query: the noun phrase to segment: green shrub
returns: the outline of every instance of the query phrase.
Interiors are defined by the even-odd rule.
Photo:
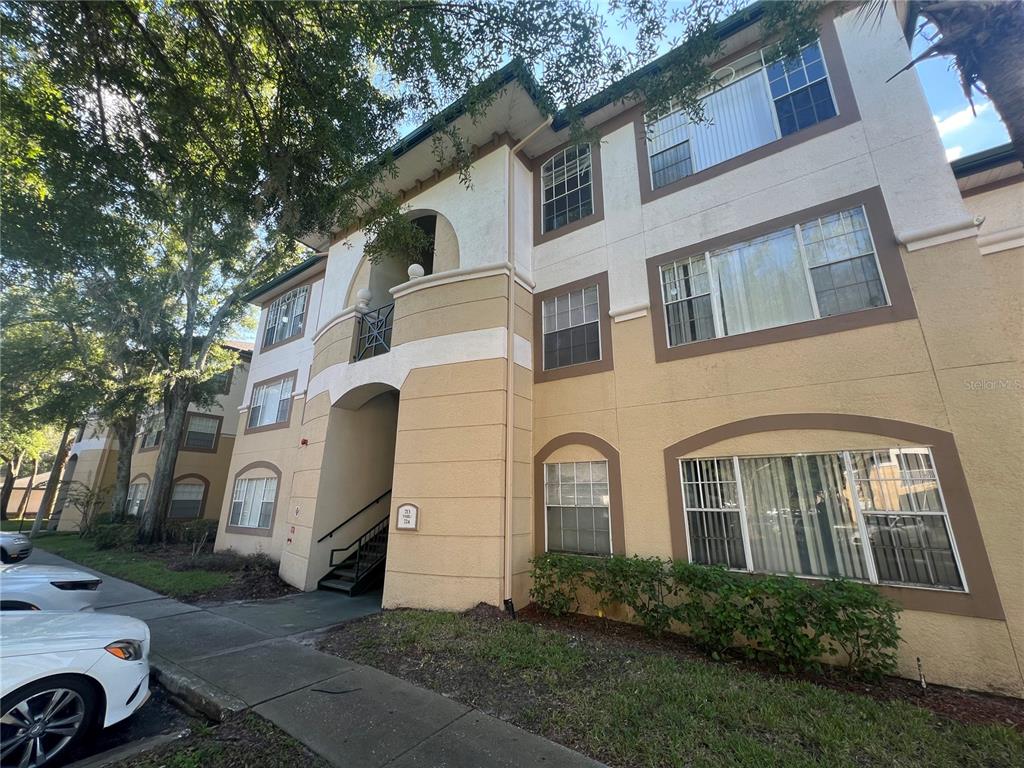
[[[169,564],[171,570],[178,571],[199,570],[221,572],[259,572],[264,571],[277,574],[278,564],[264,553],[257,553],[246,555],[241,554],[233,550],[229,549],[219,552],[198,554],[192,557],[184,557]]]
[[[216,537],[218,526],[218,521],[199,518],[185,521],[166,521],[162,531],[162,540],[164,544],[195,544],[204,542],[212,545]]]
[[[810,581],[780,576],[753,576],[724,569],[656,558],[624,557],[597,558],[560,554],[544,554],[533,560],[534,586],[530,594],[540,607],[556,616],[578,609],[580,589],[591,590],[603,609],[618,605],[628,606],[647,631],[657,635],[675,623],[714,658],[731,649],[749,658],[773,660],[783,671],[817,668],[822,657],[841,655],[850,670],[866,676],[894,671],[899,635],[897,621],[898,607],[870,586],[844,580]]]
[[[97,525],[91,529],[90,535],[97,550],[131,548],[135,543],[137,535],[137,527],[133,522],[123,524],[113,524]]]

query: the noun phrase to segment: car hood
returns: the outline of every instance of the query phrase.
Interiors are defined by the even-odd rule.
[[[30,543],[31,539],[24,534],[16,532],[0,532],[0,541],[7,543],[15,543],[19,544]]]
[[[148,645],[149,627],[142,621],[124,616],[100,613],[29,611],[0,611],[0,657],[6,658],[27,655],[103,648],[111,642],[127,639],[142,641]]]
[[[101,578],[93,574],[81,570],[60,566],[24,564],[0,565],[0,589],[6,580],[16,581],[72,581],[85,580],[94,581]]]

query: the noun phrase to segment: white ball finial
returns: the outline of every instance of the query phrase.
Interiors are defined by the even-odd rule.
[[[357,299],[357,309],[364,312],[367,308],[372,297],[371,291],[367,288],[362,288],[357,291],[356,297]]]
[[[425,272],[423,266],[417,263],[414,263],[409,266],[408,271],[408,275],[410,279],[416,279],[424,276]]]

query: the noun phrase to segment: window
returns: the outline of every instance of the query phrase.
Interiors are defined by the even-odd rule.
[[[669,346],[675,346],[705,339],[738,334],[876,307],[888,304],[864,209],[860,207],[815,219],[744,242],[698,255],[689,256],[660,267]]]
[[[189,414],[184,443],[185,449],[213,450],[216,444],[220,423],[219,418],[194,414]]]
[[[543,350],[544,371],[571,365],[599,360],[601,356],[599,321],[599,290],[597,284],[542,301],[542,311]]]
[[[785,136],[835,116],[836,112],[819,43],[815,42],[802,49],[799,54],[784,60],[779,59],[769,64],[766,69],[770,88],[776,111],[781,135]]]
[[[768,49],[752,53],[721,68],[718,84],[701,100],[705,119],[694,123],[682,108],[673,108],[649,121],[647,138],[652,187],[657,189],[834,116],[836,111],[819,42],[814,42],[789,59],[773,59],[775,53]]]
[[[272,477],[238,479],[235,483],[229,520],[229,526],[248,528],[269,529],[273,515],[277,488],[277,478]]]
[[[148,481],[144,480],[138,480],[130,485],[127,503],[127,515],[132,516],[138,516],[143,510],[148,493]]]
[[[227,394],[230,390],[232,378],[232,370],[229,369],[215,374],[208,380],[208,385],[210,390],[218,393]]]
[[[201,515],[203,501],[205,493],[205,485],[200,481],[194,480],[176,482],[173,489],[168,518],[173,519],[188,519],[197,518]]]
[[[549,232],[593,214],[592,163],[591,148],[589,144],[580,144],[558,152],[544,163],[541,170],[543,232]]]
[[[879,583],[956,590],[965,589],[932,456],[927,447],[777,456],[687,459],[680,462],[685,522],[692,562],[755,572],[826,578],[844,578]]]
[[[274,300],[268,309],[263,341],[264,348],[281,343],[302,334],[309,286],[302,286],[291,290]]]
[[[253,392],[248,419],[248,427],[253,428],[271,425],[287,423],[289,419],[292,390],[294,385],[294,376],[288,376],[272,382],[256,386]]]
[[[154,448],[159,445],[163,430],[163,418],[158,415],[149,419],[145,426],[140,443],[140,450]]]
[[[608,466],[607,461],[544,464],[547,531],[547,550],[599,555],[611,555],[611,547]]]

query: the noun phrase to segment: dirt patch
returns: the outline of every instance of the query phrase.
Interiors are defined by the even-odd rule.
[[[328,763],[264,719],[250,712],[215,726],[196,725],[189,734],[173,744],[112,764],[110,768],[232,768],[293,768],[298,765],[307,768],[328,768]]]
[[[593,638],[622,647],[651,649],[688,659],[698,659],[706,663],[717,663],[756,672],[774,678],[797,678],[825,687],[859,694],[881,701],[903,701],[932,711],[960,722],[978,724],[995,723],[1012,726],[1024,733],[1024,700],[963,690],[930,684],[923,689],[919,682],[901,678],[887,677],[875,682],[852,679],[841,670],[825,670],[823,674],[809,673],[785,676],[770,667],[739,659],[727,659],[715,662],[683,636],[668,633],[656,639],[648,635],[638,626],[585,615],[554,617],[532,606],[516,613],[519,619],[550,629]]]
[[[278,564],[265,555],[254,555],[244,556],[232,551],[218,552],[201,552],[193,556],[190,544],[154,546],[143,550],[147,556],[162,560],[171,571],[201,570],[226,573],[232,580],[225,585],[191,595],[188,601],[200,603],[270,599],[293,594],[299,591],[278,577]]]

